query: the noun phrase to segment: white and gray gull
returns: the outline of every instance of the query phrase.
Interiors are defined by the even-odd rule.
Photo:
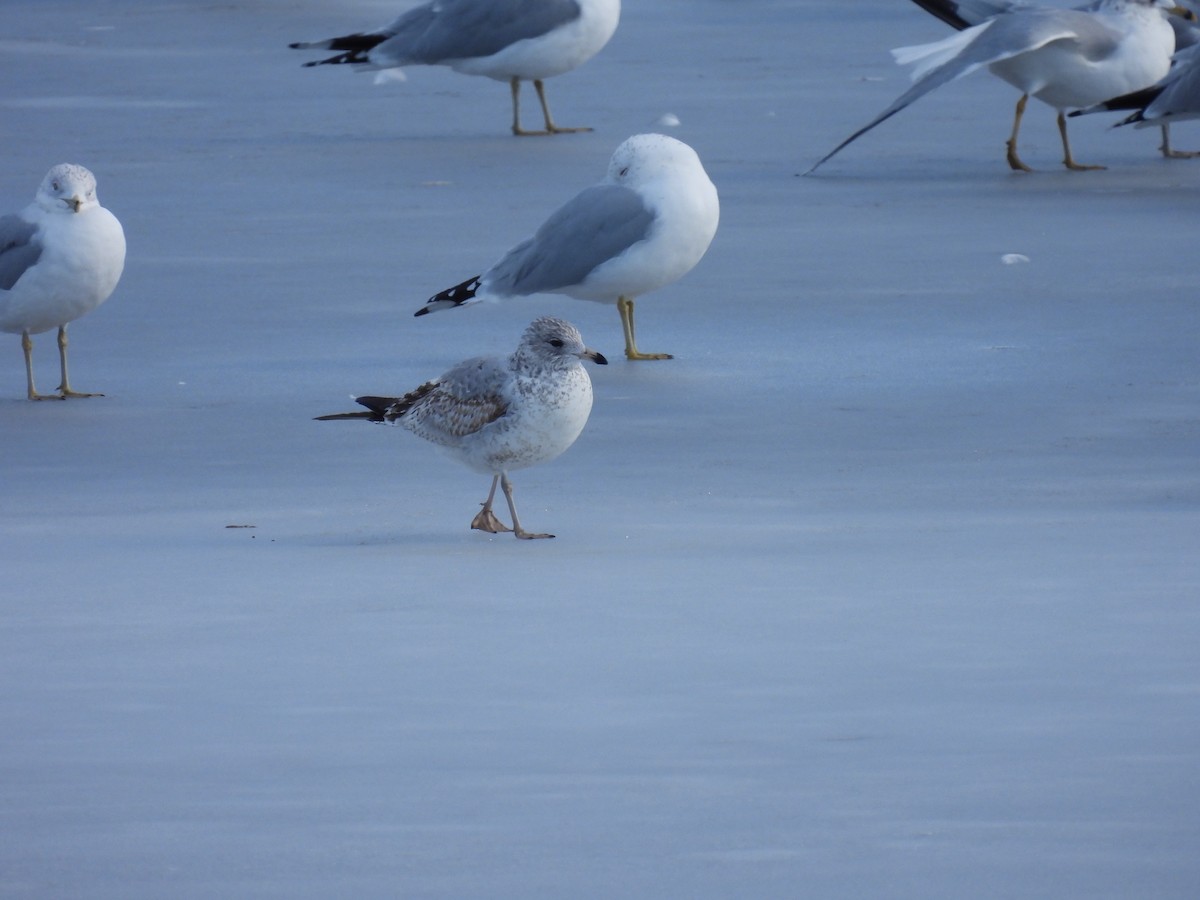
[[[552,214],[529,239],[518,244],[486,271],[432,297],[415,315],[481,302],[540,293],[556,293],[596,302],[616,304],[622,321],[627,359],[669,359],[669,353],[643,353],[637,348],[634,324],[634,298],[678,280],[701,260],[716,233],[719,217],[718,194],[693,148],[675,139],[661,134],[642,134],[628,138],[613,153],[605,179],[582,191]]]
[[[513,112],[512,130],[515,135],[541,135],[592,130],[585,127],[568,128],[555,125],[545,97],[543,80],[573,70],[590,59],[608,43],[618,24],[621,0],[434,0],[408,10],[387,26],[319,41],[291,43],[292,48],[342,51],[337,55],[304,65],[349,64],[371,69],[391,69],[414,65],[446,66],[463,74],[484,76],[510,83]],[[532,81],[542,107],[546,129],[538,131],[525,130],[521,125],[519,99],[521,81]]]
[[[490,492],[470,528],[495,533],[511,530],[520,539],[552,538],[551,534],[528,532],[520,525],[508,472],[553,460],[573,444],[583,430],[593,405],[590,378],[580,362],[586,359],[602,365],[608,362],[602,354],[585,346],[577,328],[562,319],[541,316],[527,327],[516,351],[507,357],[480,357],[464,360],[441,376],[400,397],[361,396],[355,400],[368,410],[317,417],[321,420],[361,419],[398,425],[435,444],[474,471],[493,475]],[[512,529],[504,525],[491,511],[497,484],[502,487],[512,519]]]
[[[34,202],[21,212],[0,217],[0,331],[20,334],[26,367],[28,399],[35,400],[101,396],[72,390],[68,376],[67,324],[101,305],[114,291],[124,268],[126,245],[122,227],[114,215],[98,203],[94,174],[82,166],[62,163],[51,168],[39,186]],[[57,394],[39,394],[35,388],[31,336],[57,327],[61,377]]]
[[[1064,164],[1071,169],[1104,168],[1079,164],[1073,159],[1067,135],[1065,110],[1089,107],[1104,100],[1151,86],[1167,74],[1176,38],[1164,15],[1169,0],[1100,0],[1086,9],[1031,8],[1015,7],[938,42],[891,51],[899,64],[916,63],[912,76],[915,83],[883,112],[828,153],[805,174],[810,174],[853,141],[938,87],[983,67],[1023,92],[1016,107],[1012,130],[1007,143],[1007,162],[1013,170],[1030,171],[1017,152],[1018,133],[1028,98],[1032,96],[1055,108],[1064,152]]]

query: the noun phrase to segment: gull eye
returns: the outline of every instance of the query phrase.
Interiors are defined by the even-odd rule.
[[[623,177],[627,175],[629,171],[629,167],[627,166],[621,169],[619,173],[620,176]]]
[[[61,190],[60,184],[58,181],[52,182],[52,189],[57,192],[57,191]]]
[[[552,339],[547,342],[556,349],[560,349],[564,346],[564,342],[560,339]]]

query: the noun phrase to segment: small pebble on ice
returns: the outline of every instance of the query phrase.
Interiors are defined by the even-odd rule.
[[[680,119],[675,115],[670,113],[665,113],[657,120],[656,125],[663,127],[678,127],[681,123]]]
[[[1024,254],[1014,253],[1003,254],[1001,258],[1002,263],[1006,265],[1011,265],[1031,262],[1030,258]]]

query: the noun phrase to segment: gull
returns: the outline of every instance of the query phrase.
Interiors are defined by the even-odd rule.
[[[98,204],[94,174],[82,166],[62,163],[51,168],[39,186],[34,202],[21,212],[0,217],[0,331],[21,334],[27,377],[27,396],[31,400],[102,396],[74,391],[69,384],[67,324],[99,306],[111,295],[123,271],[126,247],[122,226],[113,214]],[[57,327],[62,381],[56,394],[39,394],[35,387],[32,360],[32,336]]]
[[[1131,115],[1117,123],[1116,127],[1132,124],[1136,127],[1161,126],[1163,138],[1162,151],[1167,158],[1192,158],[1200,156],[1200,151],[1179,151],[1171,148],[1168,129],[1171,122],[1182,120],[1200,118],[1200,43],[1176,53],[1171,71],[1165,79],[1151,88],[1109,100],[1089,108],[1072,112],[1072,116],[1104,111],[1133,110]]]
[[[985,66],[994,74],[1021,90],[1007,147],[1007,162],[1013,170],[1031,171],[1017,153],[1017,137],[1027,101],[1031,95],[1055,108],[1067,168],[1074,170],[1104,168],[1077,164],[1071,154],[1064,111],[1069,108],[1084,108],[1112,97],[1151,86],[1168,73],[1175,42],[1174,33],[1164,15],[1169,0],[1100,0],[1090,9],[1015,8],[935,43],[893,50],[893,55],[900,64],[915,63],[913,86],[866,126],[855,132],[811,168],[808,175],[854,140],[936,88]]]
[[[441,376],[400,397],[357,396],[356,401],[368,410],[323,416],[317,420],[361,419],[398,425],[435,444],[474,471],[493,475],[490,492],[470,528],[493,533],[511,531],[520,539],[554,538],[551,534],[526,532],[519,521],[508,472],[553,460],[572,445],[584,428],[592,406],[591,382],[580,361],[587,359],[601,365],[608,363],[603,355],[585,346],[577,328],[560,318],[540,317],[527,328],[516,351],[507,357],[480,357],[464,360]],[[513,523],[510,530],[491,511],[498,483],[502,487]]]
[[[622,321],[627,359],[670,359],[669,353],[644,353],[637,349],[634,322],[634,298],[678,280],[700,261],[715,235],[719,217],[718,194],[693,148],[675,139],[657,133],[630,136],[613,153],[605,179],[582,191],[552,214],[532,237],[518,244],[485,272],[433,296],[415,315],[491,300],[542,293],[559,293],[579,299],[616,304]]]
[[[1159,148],[1165,158],[1194,158],[1200,153],[1174,150],[1170,142],[1170,121],[1192,117],[1187,110],[1189,103],[1194,105],[1200,72],[1192,68],[1198,63],[1190,49],[1200,43],[1200,30],[1196,26],[1197,15],[1194,10],[1181,4],[1171,9],[1167,20],[1175,34],[1175,53],[1169,75],[1156,86],[1114,98],[1087,108],[1069,113],[1068,117],[1113,110],[1143,110],[1153,103],[1155,107],[1148,117],[1136,113],[1116,125],[1138,123],[1137,128],[1155,124],[1160,126],[1162,142]],[[1020,8],[1019,0],[912,0],[920,7],[958,30],[962,30],[999,14]],[[1165,91],[1168,95],[1159,103],[1154,103]],[[1167,92],[1168,83],[1179,82]]]
[[[591,131],[585,127],[561,127],[554,123],[544,93],[544,79],[573,70],[598,53],[613,36],[620,16],[620,0],[434,0],[409,10],[382,28],[319,41],[291,43],[292,48],[343,51],[333,57],[304,64],[308,66],[331,64],[352,64],[371,69],[393,69],[410,65],[444,65],[464,74],[485,76],[510,83],[513,111],[512,133],[519,136]],[[541,104],[546,127],[543,131],[527,131],[520,125],[520,82],[531,79]]]

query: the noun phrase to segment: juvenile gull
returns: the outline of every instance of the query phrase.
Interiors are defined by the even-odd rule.
[[[719,216],[719,196],[694,150],[680,141],[656,133],[631,136],[614,151],[605,179],[581,192],[551,215],[534,235],[516,246],[484,273],[433,296],[415,315],[490,300],[541,293],[558,293],[581,299],[617,304],[624,331],[626,356],[630,359],[670,359],[670,354],[643,353],[637,349],[633,316],[635,297],[674,282],[693,268],[705,254],[716,232]]]
[[[576,327],[561,319],[541,316],[527,328],[516,351],[508,357],[479,357],[465,360],[441,376],[400,397],[362,396],[355,400],[369,411],[320,416],[318,420],[363,419],[401,426],[434,443],[473,470],[493,475],[491,490],[470,528],[496,533],[512,530],[518,539],[553,538],[551,534],[525,532],[519,521],[508,472],[554,459],[574,443],[586,423],[592,406],[591,382],[580,360],[587,359],[601,365],[608,363],[603,355],[585,346]],[[497,482],[502,487],[513,522],[511,530],[497,519],[492,510]]]
[[[67,324],[100,305],[111,295],[123,271],[126,247],[123,229],[114,215],[98,204],[95,178],[89,170],[79,165],[61,164],[50,169],[38,189],[34,202],[21,212],[0,217],[0,331],[21,334],[26,368],[28,398],[34,400],[102,396],[74,391],[69,385]],[[34,382],[31,336],[57,327],[62,379],[57,394],[38,394]]]
[[[1030,171],[1017,153],[1018,131],[1030,95],[1054,107],[1064,150],[1064,164],[1071,169],[1104,168],[1077,164],[1070,151],[1064,110],[1085,107],[1116,96],[1153,85],[1167,73],[1175,43],[1174,32],[1163,15],[1169,0],[1101,0],[1089,9],[1015,8],[935,43],[893,50],[893,55],[900,64],[917,63],[913,73],[915,84],[877,117],[841,143],[809,169],[809,175],[854,140],[936,88],[985,66],[994,74],[1021,90],[1007,147],[1007,162],[1013,170]]]
[[[545,97],[543,80],[577,68],[601,50],[614,34],[620,15],[620,0],[435,0],[407,11],[385,27],[315,42],[292,43],[291,48],[339,50],[340,54],[304,65],[353,64],[366,68],[389,69],[412,65],[444,65],[464,74],[485,76],[510,83],[513,111],[512,131],[516,135],[541,135],[592,130],[586,127],[570,128],[555,125]],[[532,80],[542,108],[546,130],[528,132],[520,124],[519,92],[521,80]]]

